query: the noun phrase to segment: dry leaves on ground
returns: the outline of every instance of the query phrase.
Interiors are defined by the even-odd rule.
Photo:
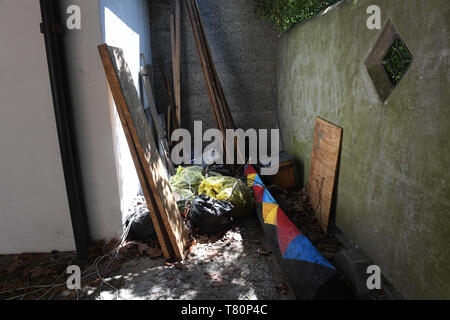
[[[91,267],[94,261],[97,261],[97,267],[99,271],[104,277],[108,276],[119,268],[123,262],[145,255],[155,259],[162,255],[161,250],[156,243],[146,244],[131,242],[126,243],[122,246],[117,255],[113,255],[118,245],[118,241],[114,239],[108,242],[99,241],[92,244],[87,251],[88,255],[86,263],[77,262],[75,252],[27,253],[16,255],[4,255],[0,256],[0,299],[50,299],[65,290],[65,282],[67,275],[67,266],[75,264],[80,265],[82,273]],[[101,282],[97,275],[93,275],[82,278],[82,285],[93,285]],[[49,284],[54,289],[48,290],[46,289]],[[97,259],[103,256],[107,257],[98,261]],[[40,291],[34,287],[44,287]],[[115,256],[114,262],[110,259]]]
[[[287,293],[287,288],[285,284],[284,283],[280,283],[280,284],[276,286],[277,291],[281,294],[284,295],[288,294]]]

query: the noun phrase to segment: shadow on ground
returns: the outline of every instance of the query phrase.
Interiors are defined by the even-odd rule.
[[[180,267],[165,265],[164,259],[157,259],[143,258],[125,263],[114,276],[106,280],[113,288],[103,283],[102,289],[90,290],[81,294],[81,299],[99,299],[174,300],[250,300],[265,299],[269,300],[288,299],[295,299],[293,291],[287,288],[286,292],[276,287],[283,283],[287,285],[282,273],[271,254],[266,251],[264,244],[264,234],[255,215],[239,222],[219,240],[213,243],[198,243]]]

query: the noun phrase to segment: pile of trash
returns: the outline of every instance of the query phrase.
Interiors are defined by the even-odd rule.
[[[153,224],[150,216],[148,207],[145,199],[143,195],[138,195],[133,199],[130,211],[125,222],[125,227],[131,224],[128,236],[128,240],[133,241],[140,241],[144,243],[149,243],[156,239],[156,231]]]
[[[178,207],[181,212],[188,210],[187,218],[195,232],[201,234],[215,234],[227,230],[235,219],[242,218],[249,215],[252,212],[254,203],[251,190],[245,183],[238,179],[231,176],[227,170],[221,167],[209,170],[205,170],[201,167],[197,166],[179,167],[176,174],[170,178],[170,182]]]

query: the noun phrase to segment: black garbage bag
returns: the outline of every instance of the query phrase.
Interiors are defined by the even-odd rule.
[[[230,202],[218,200],[214,199],[202,194],[195,197],[191,204],[188,218],[193,228],[198,228],[198,232],[201,234],[216,234],[226,230],[230,227],[233,220],[231,213],[234,207]]]
[[[142,210],[139,210],[128,218],[126,222],[126,226],[131,222],[130,230],[128,236],[128,240],[132,240],[139,241],[144,243],[148,243],[156,239],[156,232],[148,210],[146,207],[144,208],[139,208]]]
[[[215,173],[219,174],[223,176],[233,176],[231,172],[223,165],[212,165],[207,168],[208,173],[214,172]],[[211,175],[210,175],[208,176],[213,176]]]

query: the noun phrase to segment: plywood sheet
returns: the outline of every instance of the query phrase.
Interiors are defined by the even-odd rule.
[[[152,88],[151,87],[150,79],[149,75],[147,71],[144,67],[141,67],[142,80],[144,88],[147,98],[149,102],[149,107],[151,115],[156,131],[158,139],[161,145],[162,151],[162,155],[165,160],[167,164],[167,168],[170,175],[175,175],[176,171],[170,157],[170,151],[168,143],[164,135],[164,130],[159,118],[156,106]]]
[[[151,201],[152,210],[152,218],[162,247],[165,242],[165,254],[170,255],[172,248],[174,257],[180,260],[184,259],[184,251],[188,242],[188,234],[180,214],[165,171],[154,140],[135,86],[133,82],[131,74],[123,56],[122,49],[110,47],[105,44],[98,47],[109,85],[117,107],[122,124],[127,135],[127,141],[133,154],[133,158],[143,188],[148,185],[146,199]],[[167,233],[166,239],[163,233]],[[141,167],[143,172],[139,173]]]
[[[308,191],[311,204],[315,212],[317,218],[323,230],[327,233],[330,214],[334,193],[337,167],[339,158],[342,140],[342,129],[322,119],[317,118],[314,133],[314,137],[309,178],[309,184]]]

